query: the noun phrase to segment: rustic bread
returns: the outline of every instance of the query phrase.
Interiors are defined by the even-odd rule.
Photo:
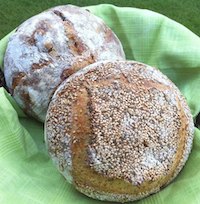
[[[90,13],[85,9],[70,5],[58,6],[41,13],[29,19],[19,26],[14,34],[10,37],[4,60],[4,66],[6,82],[9,88],[11,93],[23,110],[30,115],[42,121],[44,121],[49,101],[57,86],[65,79],[78,70],[90,64],[100,60],[111,59],[124,59],[125,57],[121,44],[117,37],[105,23],[99,18]]]
[[[136,200],[142,198],[158,191],[165,186],[176,177],[184,165],[191,150],[193,137],[194,126],[191,114],[185,100],[178,89],[169,79],[156,69],[141,63],[132,61],[105,61],[93,64],[79,71],[71,76],[59,86],[54,95],[48,109],[45,127],[45,139],[49,153],[60,172],[64,175],[67,180],[71,183],[81,192],[93,198],[111,201],[123,202]]]

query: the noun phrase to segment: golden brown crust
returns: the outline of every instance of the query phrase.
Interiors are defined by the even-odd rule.
[[[62,81],[63,81],[71,75],[76,72],[80,69],[81,69],[95,62],[94,56],[91,54],[90,56],[83,58],[79,57],[71,66],[66,68],[67,69],[64,69],[61,75],[61,77]]]
[[[51,156],[55,162],[62,161],[73,179],[73,183],[77,189],[89,196],[97,199],[123,202],[139,199],[157,191],[168,184],[179,172],[185,164],[192,146],[193,132],[194,127],[189,109],[185,101],[175,85],[156,69],[143,64],[131,61],[125,61],[110,62],[101,62],[91,65],[75,74],[65,81],[57,90],[49,107],[46,124],[46,140]],[[63,151],[62,142],[64,138],[68,141],[67,145],[71,152],[69,156],[65,157],[67,150]],[[63,173],[64,169],[59,169]]]

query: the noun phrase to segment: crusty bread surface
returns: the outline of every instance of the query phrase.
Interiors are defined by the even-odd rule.
[[[45,139],[49,153],[57,167],[67,180],[74,185],[76,189],[90,197],[102,200],[121,202],[133,201],[140,199],[158,191],[174,179],[183,167],[189,155],[192,145],[194,127],[192,117],[189,109],[184,98],[176,86],[164,75],[157,69],[141,63],[133,61],[106,61],[93,64],[79,71],[71,76],[58,87],[53,97],[48,110],[45,127]]]
[[[86,66],[100,60],[121,59],[125,58],[122,46],[119,40],[109,27],[99,18],[95,16],[88,11],[82,8],[70,5],[58,6],[43,12],[27,20],[19,26],[14,34],[10,37],[6,51],[4,61],[4,68],[6,83],[11,93],[17,102],[24,111],[31,116],[41,121],[44,121],[49,102],[54,92],[59,84],[73,73]]]

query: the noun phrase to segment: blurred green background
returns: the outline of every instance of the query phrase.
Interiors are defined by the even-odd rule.
[[[72,4],[80,6],[85,6],[98,4],[105,3],[113,4],[117,6],[130,7],[134,7],[152,10],[165,15],[174,20],[184,25],[200,37],[200,19],[199,15],[200,7],[200,0],[109,0],[111,1],[105,0],[85,0],[87,1],[81,0],[31,0],[33,1],[27,0],[0,0],[0,39],[25,20],[30,17],[46,9],[57,5],[66,4]]]

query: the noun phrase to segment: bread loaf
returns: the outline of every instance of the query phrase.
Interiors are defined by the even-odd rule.
[[[23,110],[28,114],[41,121],[44,121],[48,105],[51,97],[58,85],[69,76],[80,69],[99,60],[114,59],[124,59],[125,57],[121,44],[117,37],[105,23],[99,18],[90,13],[85,9],[70,5],[58,6],[43,12],[29,19],[23,23],[17,28],[15,33],[10,37],[4,60],[5,79],[11,93]]]
[[[106,61],[93,64],[79,71],[71,76],[59,86],[53,97],[48,110],[45,128],[45,138],[49,153],[60,172],[64,175],[67,180],[74,185],[76,189],[90,197],[102,200],[121,202],[132,201],[142,198],[158,191],[174,179],[183,167],[191,150],[192,144],[194,127],[192,117],[189,109],[184,98],[176,86],[164,75],[158,70],[142,63],[131,61]]]

